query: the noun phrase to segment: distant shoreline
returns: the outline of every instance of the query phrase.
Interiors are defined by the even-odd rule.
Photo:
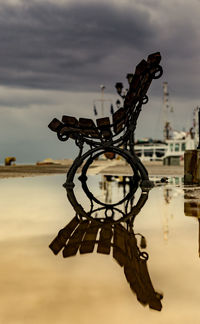
[[[22,165],[0,166],[0,178],[27,177],[45,175],[62,174],[66,174],[71,166],[72,160],[66,161],[66,164],[56,164],[26,165]],[[100,160],[94,162],[92,166],[89,170],[89,174],[94,174],[117,175],[132,175],[131,168],[122,161],[110,160]],[[150,176],[183,176],[184,172],[184,169],[183,165],[177,166],[166,166],[162,165],[162,162],[149,162],[144,164],[148,171]]]

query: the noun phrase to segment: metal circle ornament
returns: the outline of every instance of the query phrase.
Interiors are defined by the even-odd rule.
[[[138,211],[133,204],[133,199],[136,191],[138,187],[138,181],[139,177],[137,168],[133,161],[125,150],[118,148],[114,147],[106,151],[102,149],[92,150],[88,152],[80,158],[75,160],[70,169],[68,173],[66,182],[63,186],[66,188],[68,200],[69,200],[75,211],[80,218],[94,219],[100,222],[107,220],[109,221],[118,222],[124,221],[138,213]],[[101,155],[106,152],[113,152],[119,155],[124,158],[127,163],[131,166],[132,171],[131,180],[129,183],[129,189],[127,193],[124,197],[117,202],[113,203],[109,203],[103,202],[92,193],[88,186],[87,182],[88,178],[87,173],[89,168],[94,161]],[[82,202],[79,202],[75,194],[74,188],[75,188],[74,180],[77,170],[83,165],[81,172],[81,174],[78,179],[81,183],[83,190],[90,202],[90,207],[88,211],[85,211]],[[146,190],[144,193],[143,190],[141,196],[143,201],[146,196]],[[140,203],[141,205],[141,199],[139,199]]]

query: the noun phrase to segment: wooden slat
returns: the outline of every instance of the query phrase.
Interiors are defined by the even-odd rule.
[[[126,250],[129,257],[129,265],[125,265],[124,270],[124,272],[127,278],[127,274],[128,273],[132,273],[133,274],[126,279],[129,281],[131,288],[135,291],[137,295],[137,299],[143,304],[145,305],[147,302],[147,297],[145,292],[145,288],[141,279],[141,273],[139,263],[140,262],[138,249],[137,246],[137,242],[135,236],[131,234],[127,233],[127,235],[125,239]]]
[[[81,131],[77,128],[68,126],[64,126],[64,128],[63,126],[60,132],[61,136],[63,134],[67,134],[70,138],[75,139],[76,137],[77,132]]]
[[[153,53],[148,56],[147,61],[147,62],[151,64],[155,64],[158,65],[160,63],[161,59],[161,57],[160,52],[155,52],[157,53]]]
[[[119,134],[123,128],[124,124],[126,120],[126,112],[124,108],[122,108],[118,109],[113,115],[113,119],[114,129],[115,134]]]
[[[147,266],[147,264],[146,260],[140,260],[140,267],[142,280],[144,283],[144,285],[146,288],[148,296],[148,303],[150,308],[160,311],[162,309],[162,305],[160,299],[154,289],[150,278]]]
[[[137,298],[143,305],[147,305],[148,300],[145,287],[141,278],[141,274],[140,263],[139,253],[137,245],[137,241],[134,234],[128,233],[127,234],[125,238],[125,243],[127,254],[129,257],[129,264],[124,266],[124,272],[132,290],[136,293],[137,297]]]
[[[90,223],[83,240],[81,243],[80,250],[79,250],[81,254],[87,253],[91,253],[93,252],[96,241],[96,237],[99,229],[99,225],[94,221],[92,220]]]
[[[128,233],[127,234],[125,238],[125,247],[127,256],[129,261],[128,266],[130,266],[135,272],[137,276],[139,281],[140,272],[139,263],[139,254],[137,244],[137,240],[136,242],[135,236]]]
[[[140,279],[140,275],[138,274],[136,270],[132,264],[129,265],[124,267],[124,271],[127,281],[128,281],[133,292],[136,294],[138,301],[144,305],[148,304],[148,300],[145,289],[144,288]]]
[[[62,117],[62,121],[66,126],[75,127],[75,128],[78,127],[78,120],[74,117],[63,115]]]
[[[139,301],[144,305],[149,304],[149,307],[157,310],[161,310],[162,306],[160,301],[159,294],[156,293],[154,289],[148,272],[147,265],[147,261],[139,258],[139,253],[137,247],[137,243],[136,239],[134,235],[128,234],[126,237],[125,242],[128,256],[129,256],[130,263],[124,266],[124,272],[128,282],[129,282],[131,289],[136,293],[138,301]]]
[[[63,125],[58,119],[54,118],[50,123],[48,126],[52,131],[57,132],[59,128],[61,128]]]
[[[97,128],[93,120],[92,119],[84,118],[80,118],[79,121],[79,126],[81,130],[81,133],[87,136],[89,136],[93,138],[99,138],[99,133]]]
[[[96,127],[94,121],[92,119],[84,118],[80,118],[79,121],[79,127],[82,128],[90,128],[95,129]]]
[[[142,100],[143,97],[146,93],[151,83],[152,79],[152,78],[149,72],[149,64],[144,60],[142,60],[136,67],[134,76],[131,83],[130,88],[126,96],[124,103],[124,107],[126,107],[134,109],[134,107],[138,101]]]
[[[96,120],[97,125],[100,130],[100,131],[102,135],[105,139],[110,139],[112,136],[111,126],[109,117],[104,117],[106,118],[101,118]]]
[[[151,84],[151,81],[153,80],[149,79],[149,81],[147,81],[141,90],[143,96],[146,94]]]
[[[143,60],[136,66],[135,73],[135,74],[139,75],[143,74],[148,67],[148,63],[144,60]]]
[[[125,232],[124,228],[120,225],[119,224],[115,224],[114,229],[113,251],[113,255],[114,259],[118,262],[120,266],[124,266],[128,261],[127,260],[126,250],[125,241]]]
[[[123,120],[124,120],[124,119],[126,115],[125,109],[121,107],[121,108],[118,109],[113,115],[113,123],[120,122]]]
[[[129,265],[124,266],[124,273],[128,283],[133,286],[131,287],[134,292],[135,292],[136,294],[139,289],[140,288],[138,284],[137,279],[135,275],[135,269],[131,267],[130,263]]]
[[[148,89],[149,89],[150,85],[152,81],[152,77],[151,77],[150,73],[146,73],[144,77],[141,81],[141,87],[140,87],[142,95],[146,94]]]
[[[68,134],[70,138],[74,139],[76,138],[75,134],[79,131],[78,126],[78,120],[74,117],[64,115],[62,116],[62,120],[63,122],[65,127],[62,130],[61,135],[63,132],[67,132],[67,134]]]
[[[143,89],[145,85],[144,82],[148,81],[149,73],[146,72],[149,70],[144,70],[142,74],[140,70],[141,69],[142,70],[147,63],[144,61],[146,63],[142,63],[142,62],[136,67],[136,71],[138,67],[138,70],[134,75],[128,92],[125,99],[124,103],[124,107],[133,110],[138,101],[142,100],[142,98],[146,92],[144,94],[144,89]],[[152,78],[151,80],[150,78],[150,84],[151,82]],[[141,63],[141,67],[140,65]]]
[[[112,229],[111,224],[104,224],[101,230],[100,235],[97,251],[97,253],[108,254],[110,254],[111,244],[112,233]]]
[[[139,254],[137,245],[137,241],[134,234],[128,233],[126,233],[125,238],[125,242],[126,252],[129,257],[130,260],[138,259],[139,258]]]
[[[83,237],[85,233],[89,223],[86,219],[86,221],[82,221],[70,238],[68,242],[63,251],[63,257],[67,257],[71,256],[76,255],[77,252],[81,243]]]
[[[95,138],[95,139],[100,138],[100,135],[97,128],[96,130],[90,129],[81,129],[81,133],[86,136],[88,137]]]
[[[133,110],[134,112],[135,106],[139,100],[138,95],[138,94],[140,87],[138,87],[138,88],[134,90],[134,93],[133,91],[129,91],[126,96],[124,103],[124,106],[126,111],[129,110],[132,114]],[[126,116],[126,121],[128,117],[129,116]]]
[[[140,79],[139,75],[134,74],[134,75],[131,82],[130,86],[130,90],[128,91],[130,91],[134,94],[132,95],[135,95],[138,88],[139,86],[140,88]]]
[[[59,231],[59,232],[56,238],[53,240],[49,246],[51,250],[52,250],[54,254],[58,254],[60,251],[64,246],[72,233],[75,229],[79,223],[79,221],[77,217],[75,216],[70,222],[69,224]]]

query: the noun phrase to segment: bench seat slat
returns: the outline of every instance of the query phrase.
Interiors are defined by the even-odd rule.
[[[148,293],[148,299],[149,307],[156,310],[160,311],[162,308],[162,304],[161,304],[159,296],[154,289],[149,274],[146,260],[141,260],[140,263],[140,267],[142,280],[146,289]]]
[[[109,117],[104,117],[106,118],[101,118],[96,120],[97,125],[100,130],[101,134],[102,134],[103,138],[108,139],[110,139],[112,136],[111,126]]]
[[[161,56],[159,52],[155,52],[157,53],[153,53],[148,56],[147,61],[149,64],[153,64],[157,65],[159,64],[161,60]]]
[[[112,233],[112,228],[110,224],[105,224],[102,228],[100,234],[99,242],[98,244],[97,253],[108,254],[110,254],[111,245]]]
[[[114,229],[114,239],[113,244],[114,242],[113,249],[113,258],[117,261],[120,266],[123,266],[127,263],[127,259],[128,257],[126,253],[125,238],[125,231],[123,227],[119,224],[115,224]]]
[[[79,126],[80,128],[85,127],[95,129],[96,127],[94,121],[92,119],[84,118],[80,118],[79,121]]]
[[[77,217],[75,216],[70,222],[69,224],[64,227],[64,228],[60,230],[57,236],[51,243],[49,246],[51,250],[52,250],[54,254],[58,254],[60,251],[65,245],[67,241],[79,223],[79,221]]]
[[[131,263],[130,265],[124,267],[124,273],[128,282],[130,285],[130,287],[132,290],[136,295],[138,300],[141,304],[146,305],[148,304],[148,293],[143,285],[141,281],[140,274],[136,272],[134,266],[133,267]]]
[[[71,256],[76,255],[76,254],[78,250],[84,235],[88,226],[89,222],[87,221],[82,221],[78,227],[76,229],[70,238],[67,244],[63,250],[63,258]]]
[[[50,123],[48,126],[52,131],[57,132],[63,125],[62,121],[61,123],[57,118],[54,118]]]
[[[136,75],[140,75],[144,73],[146,70],[148,66],[148,64],[144,59],[136,66],[135,73]]]
[[[80,254],[91,253],[93,252],[96,241],[96,237],[99,229],[100,228],[98,223],[92,220],[87,229],[86,233],[82,242],[79,250],[80,252]]]
[[[116,111],[113,115],[113,124],[114,124],[113,126],[115,134],[119,134],[123,128],[126,120],[126,113],[125,109],[121,107],[121,108]]]
[[[78,120],[74,117],[63,115],[62,117],[62,121],[66,126],[77,127],[78,127]]]
[[[84,118],[80,118],[79,121],[79,128],[81,129],[81,133],[84,135],[89,136],[93,138],[99,138],[100,136],[98,130],[98,129],[95,124],[93,120],[92,119]]]
[[[70,138],[75,139],[75,138],[74,134],[76,134],[78,130],[77,128],[66,126],[65,125],[61,128],[60,133],[61,135],[65,134],[69,135]]]

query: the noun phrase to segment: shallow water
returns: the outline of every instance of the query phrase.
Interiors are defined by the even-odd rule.
[[[1,297],[0,316],[0,323],[10,324],[35,323],[41,324],[46,323],[70,324],[111,323],[119,324],[124,323],[200,323],[200,310],[199,306],[200,292],[199,275],[200,271],[199,246],[199,225],[197,217],[186,216],[186,214],[200,215],[198,203],[199,192],[193,196],[193,205],[186,204],[194,191],[185,192],[183,186],[173,179],[173,183],[155,187],[150,191],[148,200],[135,220],[134,229],[146,237],[147,243],[147,251],[149,255],[148,266],[149,272],[154,288],[158,291],[163,293],[162,310],[158,312],[140,304],[128,285],[122,269],[111,256],[94,253],[83,255],[78,255],[65,259],[59,253],[56,257],[48,247],[57,234],[71,219],[75,213],[67,200],[65,191],[62,185],[65,180],[63,175],[56,175],[31,178],[5,179],[0,181],[1,203],[0,250],[1,254],[0,265],[0,293]],[[105,199],[106,193],[99,184],[100,178],[90,177],[89,181],[91,190],[101,199]],[[122,191],[115,182],[112,186],[111,198],[122,195]],[[84,197],[79,189],[77,193],[80,200],[85,203]]]

